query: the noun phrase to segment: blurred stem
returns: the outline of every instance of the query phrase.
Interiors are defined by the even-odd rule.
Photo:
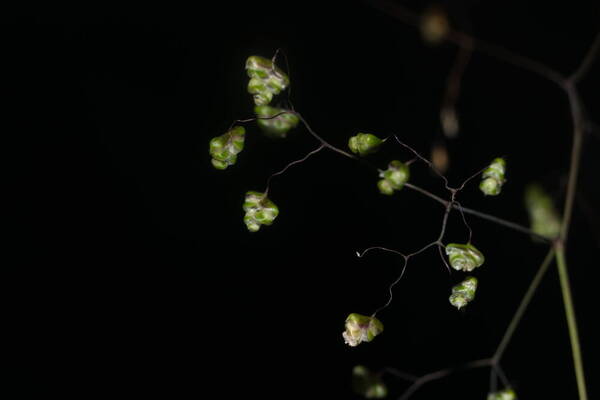
[[[498,364],[502,356],[516,329],[519,324],[522,317],[528,306],[540,283],[546,272],[551,264],[555,251],[554,248],[551,248],[538,270],[535,276],[526,292],[505,333],[492,358],[494,364]]]
[[[580,100],[575,86],[569,80],[563,85],[568,97],[571,114],[573,122],[573,139],[566,196],[561,227],[560,237],[564,246],[567,240],[573,208],[576,191],[577,179],[581,155],[583,128],[583,118]]]
[[[559,238],[554,245],[564,307],[567,320],[571,348],[579,396],[579,400],[587,400],[587,392],[578,332],[565,255],[565,248],[570,228],[575,196],[577,189],[577,180],[581,156],[584,119],[580,99],[574,82],[582,77],[580,76],[581,67],[572,77],[566,80],[563,87],[568,97],[573,125],[573,139],[566,196],[561,225],[561,230]],[[583,65],[590,62],[598,48],[597,44],[598,35],[593,46],[585,57]]]
[[[581,352],[578,332],[574,307],[572,299],[568,274],[563,245],[560,243],[555,246],[556,250],[556,258],[564,304],[568,327],[577,384],[580,400],[587,400],[587,393]]]

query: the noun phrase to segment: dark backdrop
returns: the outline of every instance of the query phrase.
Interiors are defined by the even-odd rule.
[[[454,45],[425,46],[417,31],[365,4],[350,2],[337,6],[265,2],[242,6],[233,3],[193,7],[29,10],[5,27],[8,50],[10,115],[18,122],[7,134],[11,176],[16,176],[14,227],[9,245],[19,256],[8,264],[14,273],[9,309],[16,318],[18,340],[10,345],[20,354],[13,369],[22,393],[76,393],[83,397],[98,392],[193,398],[209,396],[279,398],[288,396],[351,398],[351,368],[358,363],[376,369],[388,366],[419,374],[491,355],[545,253],[545,247],[522,234],[469,217],[476,245],[486,254],[476,301],[460,313],[448,304],[449,288],[461,277],[448,274],[434,250],[412,260],[390,307],[379,315],[387,330],[372,343],[349,349],[342,341],[343,321],[349,312],[368,314],[387,300],[387,286],[399,273],[400,259],[384,252],[358,259],[354,252],[375,244],[412,252],[437,237],[444,208],[408,189],[387,198],[377,193],[376,176],[361,164],[326,151],[274,179],[270,196],[281,210],[275,224],[250,235],[243,224],[242,200],[246,190],[263,190],[268,176],[318,146],[303,127],[293,131],[285,141],[270,141],[249,123],[246,147],[235,166],[221,172],[212,169],[207,149],[210,138],[222,134],[234,119],[252,116],[251,98],[246,92],[245,57],[254,54],[269,57],[280,47],[289,59],[293,103],[320,136],[343,148],[350,136],[362,130],[384,136],[395,134],[427,156],[435,140],[443,140],[438,115],[446,78],[457,50]],[[458,106],[461,128],[458,138],[446,142],[450,157],[449,180],[456,184],[501,154],[508,160],[508,181],[500,198],[483,198],[474,183],[459,195],[463,204],[527,225],[522,199],[525,184],[539,180],[562,205],[571,139],[571,124],[566,97],[558,87],[538,76],[477,53],[468,65]],[[455,26],[568,74],[576,68],[598,28],[598,5],[578,3],[460,1],[444,3]],[[502,365],[522,398],[576,394],[565,318],[555,269],[550,270],[508,349]],[[598,265],[597,154],[598,132],[587,135],[568,256],[592,398],[599,390],[595,380],[595,281],[589,278]],[[488,372],[481,369],[431,384],[415,395],[415,399],[444,396],[484,399],[488,385]],[[579,88],[591,119],[597,121],[597,63]],[[444,196],[442,184],[422,165],[414,164],[412,182]],[[370,160],[382,168],[390,158],[410,159],[410,155],[392,142]],[[460,219],[452,213],[446,239],[466,242],[466,231]],[[407,384],[390,378],[391,397],[399,395]],[[422,11],[424,3],[404,2],[411,10]]]

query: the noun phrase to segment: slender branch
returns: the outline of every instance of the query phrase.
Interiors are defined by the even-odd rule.
[[[567,321],[573,359],[579,396],[579,400],[587,400],[587,392],[578,332],[574,307],[571,292],[567,267],[564,251],[564,248],[560,242],[556,247],[556,258],[564,304]]]
[[[473,232],[465,217],[463,209],[460,203],[456,201],[456,205],[458,209],[459,210],[464,224],[469,232],[468,239],[467,243],[471,243],[473,234]]]
[[[418,158],[422,161],[426,163],[434,173],[440,177],[444,181],[445,187],[447,190],[451,191],[452,188],[449,187],[449,184],[447,178],[435,167],[431,161],[424,157],[415,150],[410,146],[404,143],[399,139],[397,135],[394,135],[394,137],[398,143],[409,150]]]
[[[581,153],[583,130],[583,120],[581,104],[576,88],[573,84],[567,83],[566,90],[573,122],[573,140],[566,196],[561,227],[560,237],[565,244],[567,240],[573,208],[576,191],[577,179],[579,168]]]
[[[283,55],[286,67],[285,73],[288,75],[289,81],[288,85],[286,89],[287,95],[287,102],[291,111],[295,111],[293,104],[291,101],[292,89],[292,83],[293,81],[290,70],[289,61],[286,53],[279,47],[272,58],[272,72],[277,74],[276,65],[276,60],[279,53]]]
[[[462,207],[462,211],[465,213],[470,214],[489,221],[493,222],[497,224],[531,236],[542,241],[546,243],[550,243],[552,241],[546,237],[536,233],[531,230],[530,229],[516,223],[505,220],[498,217],[475,210],[470,208]],[[457,208],[460,206],[456,205],[454,206]]]
[[[268,117],[264,117],[258,116],[253,117],[244,119],[238,119],[233,121],[230,126],[229,129],[230,130],[237,124],[243,124],[260,120],[269,120],[274,119],[282,115],[287,114],[293,114],[296,112],[288,110],[284,110],[280,112],[275,114]]]
[[[321,144],[333,151],[352,159],[359,160],[357,157],[342,150],[332,145],[326,141],[314,131],[300,113],[296,112],[293,112],[301,121],[306,128],[312,136],[316,138]]]
[[[540,235],[525,227],[516,223],[505,220],[501,218],[472,209],[464,207],[458,204],[454,204],[453,207],[459,209],[463,212],[492,222],[534,237],[544,242],[548,243],[552,242],[547,237]],[[406,183],[404,186],[410,189],[418,192],[432,199],[447,207],[448,201],[441,198],[430,192],[411,183]]]
[[[290,113],[294,114],[299,118],[310,134],[318,140],[323,145],[313,152],[309,153],[309,156],[319,151],[324,147],[352,159],[368,164],[371,169],[377,169],[364,160],[346,152],[332,145],[314,131],[300,113],[293,111],[284,111],[273,116],[261,118],[257,117],[244,120],[237,120],[236,122],[241,123],[250,122],[259,119],[271,119],[283,114]],[[481,212],[464,207],[462,207],[462,212],[468,213],[515,230],[535,237],[545,242],[550,242],[547,238],[537,234],[527,228],[515,223]],[[394,136],[399,143],[411,151],[420,159],[431,167],[444,181],[446,189],[452,191],[453,189],[448,186],[448,182],[445,176],[435,169],[430,161],[422,156],[409,146],[400,141],[396,136]],[[410,183],[406,183],[404,186],[421,193],[447,207],[449,202],[439,197],[428,191]],[[467,179],[458,190],[461,190],[468,181],[481,172],[481,170]],[[451,208],[459,209],[460,205],[454,203]]]
[[[443,131],[446,136],[451,138],[457,135],[459,128],[458,119],[456,113],[456,105],[461,89],[462,78],[467,65],[471,57],[472,51],[472,47],[461,47],[456,55],[454,63],[448,76],[446,82],[446,90],[444,95],[440,112],[440,120]]]
[[[411,183],[405,183],[404,186],[410,189],[418,192],[432,199],[445,206],[447,206],[448,201],[430,192]]]
[[[503,337],[494,354],[491,360],[495,363],[499,362],[518,325],[541,281],[551,264],[554,254],[554,248],[551,248],[544,259],[523,298],[503,336]]]
[[[384,305],[379,307],[372,315],[374,318],[377,314],[377,313],[388,307],[391,303],[393,299],[393,289],[396,284],[401,280],[406,270],[408,263],[408,258],[404,256],[404,261],[401,273],[400,274],[390,285],[388,288],[388,293],[389,295],[388,300]]]
[[[535,60],[522,56],[504,48],[473,37],[463,32],[457,30],[449,29],[445,39],[462,48],[475,50],[506,63],[537,74],[557,84],[562,87],[565,80],[564,76],[555,70]],[[415,13],[400,4],[387,0],[365,0],[369,3],[383,12],[399,20],[412,27],[419,28],[420,24],[420,17]]]
[[[491,368],[495,371],[502,381],[502,382],[505,387],[509,387],[511,386],[509,381],[506,376],[500,364],[498,363],[493,363]]]
[[[305,156],[301,159],[293,161],[288,164],[281,170],[275,173],[274,173],[268,178],[265,191],[264,190],[264,194],[266,197],[268,193],[270,188],[271,180],[276,176],[280,175],[284,173],[292,166],[301,163],[305,161],[311,156],[317,153],[325,147],[322,143],[318,148],[310,152]]]
[[[490,368],[490,377],[489,384],[490,390],[489,388],[490,393],[496,392],[497,390],[498,376],[495,368]]]
[[[555,70],[537,61],[515,53],[502,47],[473,37],[463,32],[452,30],[448,33],[447,40],[463,48],[470,46],[475,50],[511,65],[532,72],[549,80],[560,86],[566,81],[564,76]]]
[[[372,317],[374,317],[381,311],[388,307],[391,303],[393,299],[393,289],[396,284],[400,282],[408,266],[408,262],[410,258],[419,254],[423,252],[427,249],[431,247],[437,245],[439,249],[441,246],[440,238],[426,245],[420,249],[412,253],[407,255],[399,251],[380,246],[373,246],[366,249],[361,252],[356,251],[356,255],[361,258],[367,253],[374,250],[380,250],[393,253],[399,255],[403,258],[403,262],[402,269],[400,274],[388,287],[388,292],[389,294],[387,302],[382,306],[379,307],[376,311],[372,313]],[[450,268],[447,264],[445,260],[442,255],[442,258],[447,267]]]
[[[421,387],[428,382],[440,379],[458,372],[460,372],[471,369],[483,367],[488,367],[492,365],[491,359],[487,358],[488,359],[483,359],[472,361],[461,366],[453,368],[447,368],[423,375],[416,380],[414,382],[403,394],[398,400],[406,400],[411,396]]]
[[[394,376],[398,377],[404,380],[413,382],[419,379],[419,377],[399,370],[394,368],[387,367],[381,371],[381,374],[387,373]]]
[[[597,54],[600,49],[600,31],[594,39],[594,40],[583,60],[577,69],[569,78],[572,83],[576,83],[582,79],[587,72],[591,66]]]

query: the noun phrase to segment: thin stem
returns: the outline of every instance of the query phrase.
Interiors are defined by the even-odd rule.
[[[275,53],[272,59],[272,66],[273,64],[272,71],[277,74],[275,67],[276,67],[276,59],[280,52],[283,56],[285,61],[286,69],[285,71],[289,79],[288,85],[286,89],[287,93],[287,102],[291,111],[295,111],[294,107],[291,101],[292,89],[292,84],[293,80],[290,71],[289,61],[286,53],[280,48],[278,48]]]
[[[491,360],[496,364],[500,361],[500,360],[518,325],[531,300],[547,270],[551,263],[554,253],[554,248],[551,248],[538,270],[535,276],[525,294],[506,331]]]
[[[555,70],[537,61],[515,53],[502,47],[473,37],[463,32],[457,31],[450,31],[448,35],[447,40],[463,48],[471,46],[475,50],[511,65],[532,72],[549,80],[562,87],[565,78],[564,76]]]
[[[525,227],[516,223],[505,220],[498,217],[465,207],[461,207],[463,212],[469,214],[473,215],[486,220],[493,222],[497,224],[529,235],[549,244],[551,240],[544,236],[540,235]],[[459,207],[458,205],[455,205],[455,209]]]
[[[475,38],[461,31],[450,29],[446,36],[446,40],[462,48],[475,50],[506,63],[537,74],[555,83],[562,87],[565,80],[562,74],[551,68],[535,60],[522,56],[502,47]],[[401,5],[388,0],[368,0],[366,1],[385,13],[405,23],[416,28],[420,27],[420,16]]]
[[[274,119],[282,115],[287,114],[293,114],[296,112],[287,110],[284,110],[280,112],[268,117],[263,117],[257,116],[249,118],[243,119],[234,120],[231,124],[229,128],[229,130],[233,129],[233,127],[237,124],[243,124],[260,120],[269,120]]]
[[[325,147],[322,143],[318,148],[310,152],[304,157],[301,159],[293,161],[288,164],[281,170],[275,173],[274,173],[268,178],[265,191],[264,190],[265,196],[268,194],[270,188],[271,180],[276,176],[280,175],[284,173],[292,166],[301,163],[305,161],[311,156],[317,153]]]
[[[389,368],[382,369],[381,374],[387,373],[391,375],[395,376],[407,381],[411,381],[413,382],[419,379],[420,378],[416,376],[408,373],[406,373],[397,369],[388,367]]]
[[[447,368],[423,375],[416,380],[414,382],[404,393],[398,400],[406,400],[416,392],[420,387],[429,382],[435,380],[441,379],[454,373],[470,369],[478,368],[483,367],[488,367],[492,364],[491,359],[483,359],[472,361],[461,366],[453,368]]]
[[[443,253],[442,248],[444,246],[442,241],[446,231],[447,223],[449,215],[455,203],[455,198],[457,191],[453,189],[451,191],[451,200],[447,204],[444,215],[440,234],[437,240],[439,254],[449,273],[452,271],[446,260]]]
[[[347,157],[368,164],[370,168],[374,168],[367,162],[332,145],[316,133],[302,116],[301,114],[295,111],[284,111],[273,116],[264,118],[253,118],[245,120],[239,120],[235,122],[248,122],[260,119],[271,119],[286,113],[291,113],[297,116],[312,136],[320,142],[322,146]],[[550,242],[547,238],[536,233],[525,227],[515,223],[481,212],[464,207],[462,207],[462,211],[504,226],[512,229],[532,236],[545,242]],[[428,191],[410,183],[406,183],[404,186],[419,192],[436,201],[448,207],[449,202],[439,197]],[[423,157],[417,152],[409,146],[403,143],[395,136],[396,140],[401,144],[412,151],[417,157],[429,165],[444,181],[446,189],[453,191],[448,185],[447,179],[433,167],[430,161]],[[459,190],[472,178],[481,172],[481,171],[468,178],[461,186]],[[452,208],[459,209],[460,205],[453,203]],[[321,150],[320,146],[317,151]],[[309,155],[315,154],[311,152]]]
[[[458,51],[453,65],[446,81],[446,91],[444,96],[440,113],[440,121],[444,134],[448,137],[455,137],[458,132],[459,126],[456,114],[456,106],[457,100],[460,94],[462,79],[463,75],[472,53],[472,48],[461,47]]]
[[[511,386],[509,381],[506,376],[500,364],[498,363],[493,363],[492,368],[492,369],[496,371],[502,382],[505,388],[506,387],[507,388]]]
[[[473,232],[470,226],[467,221],[463,211],[463,209],[460,203],[456,201],[456,205],[459,210],[464,224],[468,230],[469,234],[467,243],[471,243],[473,234]]]
[[[408,259],[404,256],[404,261],[400,275],[392,282],[388,288],[388,292],[389,296],[387,301],[384,305],[379,307],[372,315],[374,317],[381,311],[389,306],[393,300],[393,289],[396,284],[401,280],[406,270],[408,263]]]
[[[410,254],[406,255],[399,251],[387,248],[380,246],[373,246],[366,249],[361,252],[356,251],[356,255],[361,258],[368,252],[375,250],[380,250],[393,253],[399,255],[403,258],[403,263],[401,272],[399,276],[389,285],[388,290],[389,296],[387,301],[384,305],[379,307],[372,315],[373,318],[381,311],[388,307],[393,300],[393,289],[395,285],[399,283],[403,276],[408,266],[408,262],[410,258],[417,255],[421,253],[427,249],[435,245],[439,247],[442,245],[439,239],[426,245],[420,249]],[[442,255],[442,258],[448,267],[448,269],[450,268],[445,261]]]
[[[326,141],[314,131],[300,113],[294,111],[293,113],[298,117],[309,132],[312,136],[316,138],[321,144],[333,151],[352,159],[358,160],[357,157],[342,150],[332,145]]]
[[[399,370],[395,368],[391,368],[390,367],[383,369],[380,373],[380,375],[387,374],[389,374],[406,381],[413,382],[420,378],[419,377]]]
[[[464,207],[455,202],[453,208],[459,209],[463,212],[492,222],[534,237],[544,242],[548,243],[552,242],[547,237],[540,235],[525,227],[516,223],[505,220],[501,218],[472,209]],[[410,183],[406,183],[404,186],[410,189],[418,192],[432,199],[445,206],[448,206],[448,201],[422,188]]]
[[[573,139],[569,173],[563,218],[561,224],[561,228],[560,237],[564,243],[566,243],[568,235],[576,191],[577,179],[581,155],[582,140],[583,132],[583,121],[581,104],[575,86],[571,84],[567,84],[565,89],[567,93],[573,122]]]
[[[494,368],[490,368],[490,379],[489,384],[490,388],[490,392],[493,393],[497,391],[497,385],[498,377],[495,369]]]
[[[587,400],[587,394],[585,378],[581,353],[579,338],[574,307],[571,292],[567,267],[563,245],[559,243],[556,247],[556,258],[564,304],[567,321],[573,359],[579,396],[579,400]]]
[[[420,154],[414,149],[410,146],[404,143],[399,139],[397,135],[394,135],[394,137],[398,143],[409,150],[417,157],[422,161],[426,163],[435,174],[442,178],[445,184],[445,188],[450,191],[453,189],[449,187],[449,184],[447,178],[435,167],[431,161],[424,157]]]
[[[600,49],[600,31],[595,37],[593,42],[580,65],[577,70],[573,73],[569,79],[571,82],[576,83],[582,79],[587,72],[591,66],[593,62],[596,55]]]
[[[405,183],[404,186],[410,189],[418,192],[440,203],[445,206],[447,206],[448,201],[428,191],[413,184],[409,183]]]

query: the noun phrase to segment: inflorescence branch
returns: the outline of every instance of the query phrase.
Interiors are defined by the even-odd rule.
[[[448,28],[442,38],[459,46],[460,50],[448,79],[442,109],[454,109],[460,90],[460,82],[472,51],[477,51],[543,77],[558,85],[567,94],[573,125],[573,141],[566,196],[560,234],[556,240],[551,240],[521,225],[478,211],[463,207],[455,198],[469,181],[483,173],[494,178],[485,194],[497,194],[504,179],[495,175],[492,166],[484,168],[463,181],[459,187],[454,188],[450,186],[447,178],[427,159],[394,135],[397,142],[412,152],[415,157],[404,165],[420,160],[427,164],[444,182],[444,187],[451,194],[448,201],[410,183],[403,181],[403,185],[440,203],[445,209],[438,239],[409,254],[379,246],[371,247],[356,255],[362,257],[371,250],[381,250],[400,255],[403,260],[401,274],[389,285],[389,300],[369,317],[351,314],[347,320],[347,329],[363,329],[361,324],[368,322],[369,331],[356,331],[344,337],[350,345],[355,345],[361,341],[368,341],[384,328],[375,318],[376,314],[390,305],[393,298],[393,288],[402,278],[407,268],[409,259],[432,247],[436,246],[445,265],[450,270],[442,251],[449,214],[454,209],[459,210],[463,221],[469,232],[469,239],[466,245],[454,245],[453,251],[468,253],[473,264],[467,264],[467,272],[483,263],[483,256],[470,244],[473,233],[464,215],[469,214],[526,234],[553,245],[539,268],[492,357],[470,362],[458,367],[440,370],[417,377],[397,370],[386,368],[379,374],[388,373],[413,383],[398,400],[406,400],[424,384],[464,370],[482,367],[490,367],[490,389],[495,393],[497,376],[501,379],[505,387],[510,388],[510,384],[500,366],[500,360],[522,317],[554,257],[556,256],[567,318],[580,400],[587,400],[587,395],[574,312],[564,253],[573,210],[581,152],[583,132],[589,124],[585,121],[583,109],[576,85],[585,76],[600,48],[600,33],[596,36],[589,50],[576,70],[568,77],[543,64],[462,32]],[[256,75],[252,88],[257,106],[269,103],[271,97],[287,87],[288,101],[291,110],[284,110],[273,115],[234,121],[226,137],[217,138],[214,149],[217,158],[215,166],[227,167],[235,162],[235,156],[243,146],[243,131],[232,131],[235,124],[274,119],[286,114],[296,117],[319,143],[319,147],[298,160],[292,162],[268,178],[265,193],[248,192],[247,206],[252,212],[252,218],[258,218],[258,212],[264,209],[272,213],[266,223],[270,224],[278,210],[266,197],[273,178],[284,173],[292,166],[304,162],[313,155],[326,148],[343,156],[365,163],[381,175],[382,171],[374,167],[367,161],[332,145],[314,131],[300,113],[294,110],[290,98],[289,78],[276,69],[275,62],[280,50],[278,49],[271,61],[270,74],[275,77],[274,86],[268,87],[265,92],[261,92],[263,83],[260,69],[265,67],[260,57],[253,60]],[[418,15],[398,4],[385,0],[370,0],[374,6],[409,25],[419,27],[422,20]],[[368,334],[373,336],[358,339],[351,334]],[[446,247],[452,266],[456,269],[450,250]],[[231,154],[216,152],[225,147]],[[471,278],[471,284],[476,285],[476,278]]]

